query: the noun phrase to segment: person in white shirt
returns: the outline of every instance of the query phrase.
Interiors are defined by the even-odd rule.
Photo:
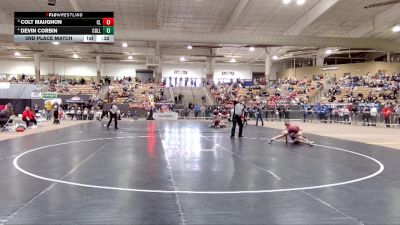
[[[82,120],[87,120],[88,118],[89,111],[88,108],[84,108],[82,115]]]
[[[242,137],[243,126],[242,117],[244,110],[245,106],[241,103],[235,100],[234,103],[234,107],[232,115],[233,126],[232,127],[231,134],[231,138],[235,138],[235,134],[236,124],[240,125],[239,126],[239,132],[238,136],[239,138]]]
[[[375,105],[371,107],[370,112],[371,117],[371,121],[374,126],[376,126],[377,118],[378,114],[378,110],[376,106]]]
[[[345,123],[349,124],[351,123],[350,112],[347,106],[345,106],[343,110],[344,115],[344,119]]]
[[[397,107],[396,105],[394,109],[395,117],[397,120],[398,126],[400,126],[400,104],[397,104]]]
[[[338,109],[339,121],[339,122],[343,122],[344,120],[344,109],[345,108],[341,107]]]

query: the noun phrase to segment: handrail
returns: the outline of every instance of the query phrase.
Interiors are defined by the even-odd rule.
[[[103,85],[97,96],[97,99],[100,100],[100,99],[103,100],[107,97],[107,94],[109,90],[109,86],[107,85]]]
[[[206,87],[202,87],[203,94],[207,97],[206,98],[211,105],[214,105],[215,104],[213,98],[211,98],[210,93],[207,89]]]
[[[190,90],[192,94],[193,102],[192,100],[193,104],[196,104],[196,101],[194,92],[192,87],[190,87]]]
[[[323,95],[324,97],[327,92],[327,90],[329,90],[335,82],[336,78],[337,77],[329,76],[322,88],[312,97],[311,103],[317,103],[321,101]]]

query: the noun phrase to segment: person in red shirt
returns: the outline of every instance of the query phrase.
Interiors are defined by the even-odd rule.
[[[28,106],[27,106],[24,111],[22,115],[22,120],[26,122],[26,126],[29,127],[30,123],[32,122],[36,128],[37,122],[37,121],[34,113],[32,112],[30,107]]]
[[[297,144],[302,143],[303,143],[307,144],[311,146],[315,143],[311,141],[310,141],[303,136],[302,130],[299,126],[292,124],[291,123],[287,121],[284,125],[285,125],[285,129],[281,132],[281,134],[269,140],[269,144],[271,144],[274,140],[279,139],[285,137],[286,139],[286,144],[288,141],[288,136],[292,139],[293,143]]]
[[[384,108],[382,109],[382,113],[384,117],[386,126],[387,127],[389,128],[390,126],[390,119],[392,112],[392,110],[389,104],[386,104]]]

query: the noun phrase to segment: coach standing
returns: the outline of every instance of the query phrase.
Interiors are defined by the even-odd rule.
[[[231,138],[235,138],[235,134],[236,124],[240,125],[239,126],[239,132],[238,137],[242,137],[243,125],[242,118],[241,118],[243,114],[245,106],[241,103],[235,100],[234,103],[233,115],[232,116],[233,126],[231,132]]]

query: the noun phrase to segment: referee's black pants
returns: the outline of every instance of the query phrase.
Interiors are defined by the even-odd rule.
[[[108,129],[110,125],[113,119],[114,119],[115,127],[115,129],[118,129],[117,121],[118,117],[117,119],[117,113],[114,113],[116,114],[110,112],[109,121],[107,125],[107,127]]]
[[[239,132],[238,136],[241,137],[242,137],[243,125],[243,123],[241,119],[241,117],[242,116],[234,115],[233,122],[233,126],[231,132],[231,137],[234,137],[235,136],[236,124],[240,125],[239,126]]]

